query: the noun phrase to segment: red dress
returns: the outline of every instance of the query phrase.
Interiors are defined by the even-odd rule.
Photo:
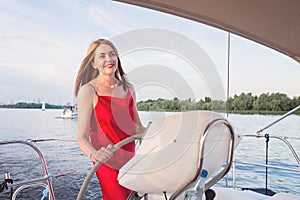
[[[125,98],[120,98],[108,96],[100,96],[96,93],[98,98],[98,102],[93,111],[92,120],[91,118],[90,139],[93,146],[97,150],[102,147],[106,147],[110,144],[115,144],[124,139],[134,134],[135,127],[134,120],[134,101],[129,91],[127,93]],[[99,180],[103,198],[105,200],[126,200],[132,190],[125,188],[119,184],[117,179],[119,170],[134,154],[135,150],[135,143],[133,142],[124,146],[115,152],[111,160],[101,165],[96,172],[97,176]]]

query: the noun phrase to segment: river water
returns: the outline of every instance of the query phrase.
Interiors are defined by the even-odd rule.
[[[54,176],[59,175],[70,174],[53,179],[53,185],[56,199],[76,199],[79,189],[92,165],[88,158],[81,153],[75,141],[77,132],[77,120],[65,119],[56,118],[62,113],[62,110],[47,110],[43,112],[39,110],[15,109],[0,109],[0,140],[51,139],[57,139],[60,141],[48,141],[34,143],[41,149],[45,156],[50,174]],[[9,172],[15,183],[44,176],[42,166],[37,154],[30,147],[19,144],[0,145],[0,183],[3,182],[5,173]],[[236,160],[246,162],[258,162],[264,165],[265,151],[265,138],[244,138],[236,149],[235,156]],[[242,134],[255,134],[256,131],[280,117],[275,115],[244,115],[230,114],[229,119],[236,128]],[[268,178],[268,187],[277,192],[290,192],[296,194],[300,194],[300,173],[288,172],[280,171],[273,173],[273,169],[268,169],[272,174]],[[282,135],[289,138],[297,153],[300,154],[300,133],[300,116],[292,115],[264,132],[272,136]],[[242,165],[236,165],[236,172],[238,176],[236,180],[237,187],[264,187],[265,181],[264,176],[265,172],[265,168]],[[298,169],[297,163],[288,149],[282,142],[271,138],[269,144],[269,164],[274,164],[284,167]],[[94,175],[86,191],[84,199],[92,200],[95,199],[101,199],[101,194],[98,181]],[[41,199],[43,190],[42,187],[35,186],[23,190],[19,194],[17,199]],[[148,122],[173,113],[139,112],[145,126]],[[7,190],[0,194],[0,200],[9,199],[9,191]],[[224,178],[217,185],[223,186],[227,183]],[[228,175],[229,184],[231,184],[232,174],[230,171]]]

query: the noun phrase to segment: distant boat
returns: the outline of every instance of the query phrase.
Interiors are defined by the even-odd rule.
[[[44,111],[46,110],[45,102],[43,101],[41,110]]]
[[[77,108],[77,106],[67,105],[68,106],[64,106],[64,109],[63,114],[58,117],[58,118],[69,119],[73,119],[78,117]]]

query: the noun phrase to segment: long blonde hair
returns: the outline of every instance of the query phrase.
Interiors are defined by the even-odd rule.
[[[92,63],[94,59],[95,55],[95,49],[101,44],[106,44],[112,47],[112,48],[116,54],[117,55],[118,63],[117,69],[115,73],[115,77],[120,81],[123,86],[123,88],[125,91],[128,85],[129,87],[129,83],[124,76],[125,74],[122,67],[118,52],[114,44],[108,40],[104,39],[98,39],[90,44],[88,51],[85,57],[81,63],[77,76],[75,84],[74,93],[75,97],[79,96],[78,95],[79,90],[81,86],[87,83],[98,76],[99,72],[99,71],[93,68]]]

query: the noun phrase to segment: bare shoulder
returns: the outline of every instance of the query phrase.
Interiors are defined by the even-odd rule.
[[[88,83],[84,85],[80,88],[78,96],[78,98],[89,98],[89,99],[93,97],[95,93],[93,86],[90,84]]]

